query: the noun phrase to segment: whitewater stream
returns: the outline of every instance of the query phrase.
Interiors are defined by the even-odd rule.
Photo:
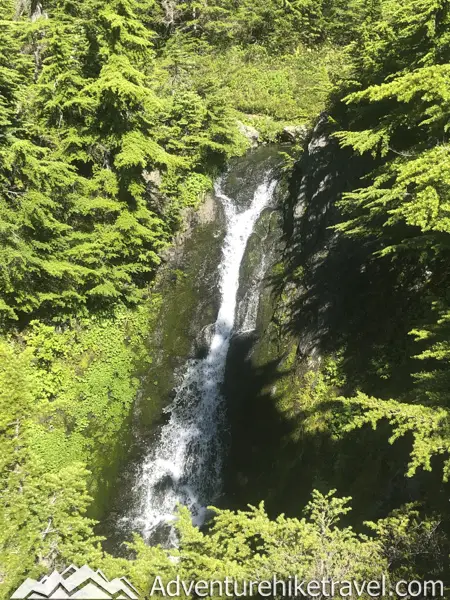
[[[264,273],[264,264],[259,265],[243,301],[238,304],[240,270],[248,241],[262,212],[272,201],[276,184],[268,169],[249,200],[244,205],[224,192],[224,181],[218,180],[215,187],[215,196],[222,206],[225,218],[225,232],[218,271],[219,310],[214,325],[210,327],[209,345],[205,357],[188,360],[182,369],[172,402],[165,410],[169,417],[159,430],[157,439],[152,443],[142,464],[134,488],[134,496],[139,499],[139,506],[134,510],[133,525],[150,542],[162,528],[170,541],[174,534],[170,526],[178,503],[189,506],[195,524],[200,525],[205,521],[206,507],[218,498],[221,492],[223,465],[225,451],[223,437],[227,424],[222,388],[232,334],[247,332],[255,327],[259,292]]]

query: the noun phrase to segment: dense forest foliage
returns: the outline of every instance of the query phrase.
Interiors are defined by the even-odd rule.
[[[401,472],[414,479],[421,470],[431,470],[439,484],[449,476],[450,431],[448,405],[450,311],[448,293],[449,180],[447,133],[449,113],[450,7],[445,0],[199,0],[6,0],[0,8],[0,312],[1,316],[0,365],[1,472],[0,547],[1,595],[6,598],[26,576],[34,577],[70,562],[102,567],[110,576],[127,574],[145,592],[152,576],[216,579],[226,575],[250,579],[276,576],[372,578],[384,573],[391,577],[446,577],[448,511],[438,514],[417,504],[390,505],[391,513],[354,531],[346,522],[349,499],[315,491],[302,519],[300,501],[297,518],[270,519],[262,505],[245,511],[218,510],[207,532],[196,529],[183,509],[178,522],[180,548],[170,552],[135,539],[133,561],[106,555],[94,531],[127,445],[127,430],[142,371],[150,359],[144,343],[164,299],[151,290],[156,271],[187,210],[196,207],[230,157],[242,154],[249,147],[241,126],[257,128],[263,141],[276,141],[286,125],[314,125],[320,116],[332,158],[325,166],[342,183],[328,227],[328,255],[333,257],[339,244],[349,248],[348,265],[356,247],[363,255],[356,268],[374,290],[389,286],[386,311],[394,325],[366,362],[357,362],[359,350],[339,338],[322,363],[295,377],[294,400],[306,403],[296,414],[304,431],[323,428],[339,440],[380,424],[379,439],[406,437],[410,459]],[[317,260],[307,261],[291,238],[280,277],[285,285],[308,289]],[[384,308],[354,285],[345,317],[363,344],[359,316],[376,324]],[[296,321],[303,299],[294,295],[294,312],[284,309],[283,323],[298,335]]]
[[[449,116],[447,106],[448,83],[447,78],[449,54],[448,29],[450,22],[450,8],[446,3],[418,2],[393,7],[386,25],[394,42],[388,47],[379,26],[375,29],[374,37],[366,42],[363,54],[365,62],[357,66],[360,86],[342,99],[348,108],[344,130],[334,133],[343,147],[350,147],[358,154],[370,153],[377,161],[377,167],[364,179],[363,186],[346,193],[340,203],[344,219],[335,229],[371,245],[372,256],[391,263],[398,285],[417,297],[420,306],[413,318],[414,327],[409,334],[417,340],[416,352],[417,363],[413,386],[403,397],[381,403],[362,394],[354,400],[367,409],[355,422],[359,425],[387,418],[394,427],[394,439],[409,432],[413,432],[414,442],[408,474],[412,476],[418,467],[431,470],[433,456],[441,456],[444,480],[449,478],[449,464],[448,363],[450,358],[448,340],[449,307],[448,302],[449,226],[447,134]],[[375,65],[375,57],[383,57],[379,64]],[[406,54],[405,48],[414,48],[414,52]]]
[[[382,2],[378,18],[362,27],[347,48],[349,66],[330,96],[326,113],[319,119],[291,180],[285,261],[275,275],[281,294],[278,322],[294,339],[294,358],[303,366],[288,377],[277,404],[292,429],[291,444],[294,449],[281,455],[295,462],[294,450],[303,454],[292,471],[321,487],[330,483],[353,495],[359,514],[381,514],[390,507],[413,500],[420,501],[422,516],[440,513],[440,530],[448,536],[449,417],[448,412],[448,262],[447,89],[449,5],[445,2]]]

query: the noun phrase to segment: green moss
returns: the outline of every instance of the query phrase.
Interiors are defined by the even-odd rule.
[[[197,350],[195,340],[204,327],[215,320],[216,301],[214,292],[215,272],[220,259],[220,251],[222,235],[220,223],[214,222],[196,227],[192,235],[185,240],[181,251],[175,248],[175,255],[161,271],[155,288],[164,300],[159,307],[154,325],[146,341],[147,354],[153,358],[143,377],[139,402],[140,412],[140,427],[144,435],[149,431],[163,408],[170,400],[171,393],[176,383],[176,370],[183,366],[187,359],[195,356]]]
[[[16,355],[23,355],[28,379],[32,377],[33,411],[29,427],[28,448],[49,473],[56,473],[68,465],[79,463],[86,465],[90,471],[89,488],[94,501],[89,512],[98,518],[105,508],[118,470],[126,455],[129,440],[131,411],[139,385],[139,375],[152,360],[145,346],[145,339],[152,327],[160,305],[160,296],[152,295],[139,308],[118,310],[114,316],[73,321],[63,327],[49,325],[35,321],[20,337],[10,338],[9,344]]]

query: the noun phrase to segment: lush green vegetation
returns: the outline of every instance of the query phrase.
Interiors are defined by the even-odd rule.
[[[437,523],[431,521],[424,523],[412,506],[394,513],[390,518],[367,524],[367,535],[360,535],[341,523],[342,518],[350,511],[349,498],[337,498],[332,490],[326,496],[316,491],[305,508],[303,518],[286,518],[283,514],[273,521],[268,517],[263,504],[244,511],[216,510],[207,534],[193,526],[188,511],[181,509],[177,526],[180,537],[180,549],[170,552],[146,546],[138,539],[133,546],[137,556],[134,561],[107,558],[103,564],[112,573],[127,573],[145,591],[152,586],[155,577],[160,576],[165,584],[179,576],[186,581],[208,580],[221,582],[227,577],[233,578],[240,586],[245,581],[273,580],[274,575],[280,582],[296,575],[300,581],[321,580],[325,578],[367,580],[380,577],[390,569],[393,577],[411,577],[414,572],[414,564],[425,552],[439,561],[439,538],[435,532]]]
[[[412,477],[419,468],[428,471],[434,466],[443,470],[444,482],[448,479],[450,441],[448,426],[448,255],[448,143],[447,70],[450,50],[448,36],[449,8],[445,2],[385,2],[376,23],[361,28],[359,39],[349,46],[350,68],[331,100],[328,123],[321,128],[331,144],[338,140],[331,150],[337,162],[347,160],[352,167],[338,170],[344,180],[330,188],[337,210],[327,222],[337,242],[328,254],[332,258],[344,244],[358,253],[358,268],[371,279],[370,286],[385,276],[391,294],[383,310],[392,316],[390,302],[396,305],[397,329],[383,345],[372,350],[370,373],[354,375],[340,388],[355,392],[353,399],[342,399],[349,422],[340,426],[346,430],[386,420],[394,427],[391,442],[412,433],[413,445],[407,474]],[[357,282],[354,304],[363,301],[367,320],[382,318],[378,325],[386,325],[379,306],[373,306],[365,295],[358,295]],[[311,265],[304,264],[293,275],[294,280],[306,282],[312,275]],[[339,368],[342,377],[348,367]],[[340,352],[345,354],[348,349],[342,346]]]
[[[386,3],[383,30],[378,26],[363,48],[362,61],[357,64],[361,85],[342,99],[348,108],[345,130],[335,133],[342,147],[350,147],[358,154],[370,153],[380,164],[365,178],[363,187],[356,187],[344,195],[340,205],[345,220],[335,227],[344,234],[371,243],[374,258],[392,263],[398,283],[420,298],[421,314],[417,314],[410,334],[417,340],[416,352],[417,364],[413,387],[395,400],[380,402],[361,393],[353,402],[368,410],[354,420],[355,426],[387,418],[394,428],[393,440],[412,431],[414,442],[408,474],[412,476],[419,467],[431,470],[433,456],[443,456],[444,479],[448,480],[450,443],[448,406],[449,370],[448,324],[450,315],[448,303],[448,243],[450,206],[448,202],[449,179],[447,134],[449,114],[447,105],[450,13],[446,2],[410,2],[397,5]],[[387,46],[384,36],[386,29],[394,42]]]
[[[448,535],[449,420],[448,285],[448,114],[449,8],[446,2],[382,1],[377,18],[361,27],[354,41],[347,47],[349,66],[331,95],[328,110],[309,139],[313,142],[294,170],[286,231],[289,239],[285,257],[274,276],[281,292],[275,317],[278,325],[293,345],[294,366],[289,348],[277,374],[277,411],[284,417],[285,447],[279,450],[280,463],[285,465],[284,480],[300,474],[322,489],[330,485],[353,495],[358,514],[380,514],[412,498],[420,501],[424,514],[440,513],[441,530]]]
[[[369,438],[367,424],[378,427],[376,443],[406,437],[410,459],[401,468],[411,479],[431,470],[433,494],[450,474],[448,241],[450,176],[448,165],[450,10],[445,0],[257,0],[200,2],[168,0],[7,0],[0,8],[0,352],[1,486],[0,569],[3,598],[23,579],[72,561],[102,567],[110,575],[127,573],[145,592],[152,577],[263,579],[278,576],[353,578],[442,577],[448,552],[448,507],[435,515],[436,504],[410,504],[393,493],[376,520],[355,531],[348,524],[348,499],[315,491],[304,518],[269,518],[262,506],[245,511],[218,511],[206,532],[193,527],[185,510],[179,512],[180,549],[169,552],[134,541],[135,560],[115,559],[102,551],[90,517],[100,517],[128,442],[128,425],[143,366],[152,360],[144,344],[164,300],[150,289],[163,252],[182,223],[183,210],[197,205],[225,161],[248,148],[238,123],[256,126],[264,140],[275,140],[286,124],[310,124],[326,106],[329,118],[321,127],[329,142],[319,153],[320,166],[303,161],[294,172],[291,187],[297,201],[299,177],[320,169],[340,183],[330,190],[323,207],[311,192],[300,218],[287,211],[288,248],[274,275],[282,290],[273,325],[285,345],[275,411],[293,426],[277,467],[286,481],[297,450],[309,458],[308,449],[339,465],[359,509],[387,465],[403,459],[380,450],[377,466],[365,479],[344,470],[358,462]],[[325,332],[321,363],[298,351],[309,316]],[[325,437],[338,444],[325,456]],[[362,461],[370,470],[376,462]]]
[[[128,426],[141,372],[150,360],[145,342],[162,300],[149,290],[163,251],[180,225],[182,210],[196,205],[227,158],[245,151],[248,141],[239,133],[238,122],[259,119],[262,135],[272,140],[286,122],[304,122],[322,110],[338,60],[328,48],[302,46],[310,26],[296,30],[300,13],[309,14],[310,7],[297,7],[292,16],[289,47],[282,41],[282,17],[291,10],[277,8],[277,21],[267,28],[267,6],[261,3],[250,20],[246,16],[251,6],[234,7],[130,0],[101,1],[6,1],[0,9],[0,227],[2,232],[0,285],[1,367],[2,495],[0,559],[4,595],[26,574],[36,574],[64,560],[86,561],[95,545],[91,521],[84,515],[100,516],[129,441]],[[243,73],[249,87],[242,88]]]

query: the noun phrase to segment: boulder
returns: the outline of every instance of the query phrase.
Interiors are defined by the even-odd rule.
[[[258,146],[260,138],[260,133],[253,127],[245,124],[238,120],[238,127],[241,134],[245,136],[250,143],[252,147]]]
[[[143,178],[146,182],[146,183],[150,184],[154,187],[159,189],[161,185],[162,181],[162,175],[160,171],[156,169],[151,171],[144,170],[142,174]]]
[[[289,125],[284,127],[280,135],[280,140],[284,142],[290,143],[294,143],[299,141],[303,141],[306,137],[308,132],[308,129],[306,125]]]

